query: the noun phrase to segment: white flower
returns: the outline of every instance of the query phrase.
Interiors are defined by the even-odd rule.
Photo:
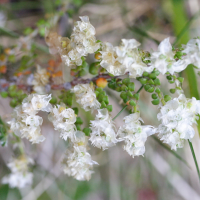
[[[175,149],[179,148],[183,147],[184,141],[184,140],[191,139],[194,137],[195,132],[192,126],[194,124],[195,124],[197,119],[200,112],[200,101],[195,99],[194,96],[192,99],[188,99],[182,94],[177,98],[175,98],[167,102],[166,105],[162,106],[160,110],[160,113],[158,113],[157,118],[163,123],[159,125],[158,130],[159,134],[158,135],[162,141],[170,145],[172,149],[177,150]]]
[[[103,109],[99,109],[97,114],[95,120],[91,121],[91,125],[90,126],[91,130],[92,130],[90,139],[89,140],[91,141],[92,145],[96,146],[97,148],[101,148],[104,150],[115,145],[115,144],[120,141],[116,138],[115,128],[116,129],[113,122],[111,117],[109,114],[108,110],[105,108]]]
[[[189,64],[192,64],[198,68],[200,68],[200,39],[192,39],[185,45],[183,45],[184,50],[182,52],[187,54],[188,55],[184,56],[184,60]]]
[[[184,70],[187,67],[188,63],[184,60],[180,60],[176,61],[174,58],[175,53],[172,51],[172,47],[170,43],[169,38],[167,38],[163,40],[158,47],[158,51],[157,52],[153,52],[150,59],[152,67],[157,69],[157,70],[163,74],[164,74],[167,72],[168,72],[173,75],[176,72],[180,72]]]
[[[86,151],[86,147],[87,141],[83,132],[79,131],[77,131],[76,134],[76,141],[77,142],[68,144],[68,149],[67,147],[66,155],[62,162],[63,166],[63,171],[69,176],[73,176],[75,179],[83,181],[85,180],[89,180],[91,178],[91,174],[93,173],[92,169],[94,164],[98,164],[97,162],[93,161],[90,154]]]
[[[78,103],[87,111],[92,110],[92,111],[96,109],[100,108],[101,104],[97,101],[96,96],[96,94],[94,92],[93,86],[89,84],[79,84],[70,90],[74,93],[75,93],[77,103]]]
[[[73,109],[70,108],[66,109],[66,106],[63,104],[62,104],[54,107],[48,117],[51,122],[53,123],[55,130],[58,130],[60,134],[60,137],[67,141],[68,137],[73,141],[74,141],[75,137],[76,127],[74,123],[76,122],[76,116]]]
[[[131,157],[142,155],[145,153],[145,143],[147,139],[147,137],[155,133],[155,131],[154,127],[147,125],[141,125],[141,121],[143,122],[141,118],[140,117],[139,113],[135,113],[127,116],[124,119],[125,124],[121,127],[120,128],[118,132],[119,137],[125,141],[125,145],[124,148],[128,153]]]
[[[28,166],[29,164],[33,164],[35,162],[30,158],[28,158],[23,156],[17,159],[14,159],[9,163],[8,164],[9,169],[10,167],[11,173],[11,174],[7,176],[3,177],[2,182],[4,184],[9,184],[10,187],[13,188],[15,187],[22,188],[28,185],[30,185],[32,184],[33,174],[29,172],[28,171]]]

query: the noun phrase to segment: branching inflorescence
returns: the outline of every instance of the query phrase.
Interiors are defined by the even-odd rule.
[[[96,40],[95,33],[95,28],[91,25],[87,16],[82,16],[80,21],[76,22],[70,38],[63,37],[52,31],[46,28],[45,39],[51,54],[59,54],[66,68],[70,70],[73,77],[73,81],[55,85],[52,81],[53,76],[45,69],[38,66],[34,75],[28,78],[27,82],[30,85],[21,85],[22,89],[30,88],[29,92],[36,92],[31,94],[25,95],[17,103],[13,102],[11,105],[15,108],[12,120],[8,122],[12,131],[19,137],[28,139],[32,143],[39,143],[44,142],[45,138],[41,133],[40,127],[43,121],[42,117],[37,115],[39,111],[48,112],[48,118],[53,124],[55,130],[59,132],[60,136],[66,143],[67,149],[62,163],[64,172],[78,180],[89,180],[91,177],[93,165],[98,163],[93,161],[88,151],[90,144],[100,149],[105,150],[119,142],[124,142],[124,150],[133,157],[145,154],[145,143],[148,137],[156,133],[159,138],[173,149],[182,148],[185,140],[190,140],[196,135],[192,124],[196,124],[200,113],[200,101],[194,98],[190,99],[186,98],[182,89],[183,77],[178,77],[178,73],[184,70],[189,64],[193,64],[196,68],[200,68],[200,39],[191,39],[188,44],[176,49],[172,47],[168,38],[164,39],[160,44],[157,51],[151,53],[143,50],[139,49],[140,43],[134,39],[122,39],[121,45],[115,47],[109,43]],[[135,85],[132,79],[137,79],[142,85],[147,92],[152,93],[152,105],[159,105],[159,112],[157,117],[160,122],[159,127],[154,127],[150,125],[144,125],[138,109],[139,91],[135,93]],[[119,96],[129,109],[130,114],[124,118],[124,125],[117,130],[116,126],[111,117],[112,105],[109,105],[109,99],[104,89],[107,85],[112,90],[119,92]],[[29,159],[24,157],[17,161],[13,161],[8,165],[14,175],[3,178],[3,183],[9,183],[11,187],[17,186],[22,187],[27,183],[31,183],[32,175],[25,169],[16,169],[17,162],[24,162],[24,165],[33,162]],[[78,107],[72,107],[73,103],[73,98],[86,111],[92,112],[96,115],[95,119],[90,121],[89,127],[81,128],[83,121],[78,115]],[[169,83],[175,83],[175,88],[170,89],[171,94],[177,92],[178,97],[172,99],[170,95],[163,95],[160,89],[160,81],[158,76],[160,74],[165,75]],[[4,80],[6,82],[1,81],[1,87],[5,90],[0,94],[4,97],[17,97],[13,92],[19,84],[9,84]],[[85,79],[81,77],[87,74],[88,65],[86,58],[89,54],[93,54],[96,61],[89,66],[89,71],[94,77]],[[61,91],[59,97],[52,97],[50,92],[57,89]],[[11,183],[11,178],[21,183],[18,185],[14,182]],[[23,172],[24,176],[22,180],[20,178]],[[24,177],[28,177],[25,182]],[[6,87],[2,86],[7,83]]]

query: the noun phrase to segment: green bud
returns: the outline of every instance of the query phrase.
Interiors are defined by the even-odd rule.
[[[107,104],[109,104],[109,101],[108,96],[104,96],[103,101]]]
[[[177,90],[182,90],[182,88],[180,87],[176,87]]]
[[[143,76],[148,77],[149,73],[148,72],[144,72],[143,75]]]
[[[11,96],[12,98],[17,96],[17,92],[15,91],[10,91],[9,94],[10,98]]]
[[[87,62],[85,61],[82,62],[82,67],[85,68],[88,66]]]
[[[166,102],[172,99],[172,97],[168,95],[165,95],[164,98],[165,102]]]
[[[76,127],[78,131],[81,131],[81,126],[78,124],[76,124]]]
[[[102,102],[104,98],[104,95],[100,93],[97,98],[99,102]]]
[[[157,88],[156,87],[155,92],[159,94],[161,92],[159,88]]]
[[[81,71],[80,69],[79,76],[83,76],[87,74],[86,70],[82,69]]]
[[[107,93],[103,90],[100,92],[100,96],[101,95],[105,96],[106,94]]]
[[[52,104],[56,104],[57,102],[57,98],[56,97],[52,97],[52,98],[49,102]]]
[[[169,83],[172,84],[176,81],[173,80],[169,80]]]
[[[136,93],[132,96],[137,100],[139,100],[139,93]]]
[[[154,92],[154,87],[150,87],[150,88],[146,91],[150,93]]]
[[[154,85],[154,81],[151,79],[150,79],[146,82],[150,85]]]
[[[160,81],[157,77],[154,81],[155,86],[156,85],[160,85]]]
[[[99,91],[95,90],[95,94],[97,98],[99,94]]]
[[[170,89],[170,93],[174,94],[176,91],[176,89]]]
[[[116,84],[114,83],[109,82],[108,85],[108,87],[114,90],[116,88]]]
[[[122,91],[127,91],[128,89],[129,88],[125,85],[122,85],[121,88]]]
[[[101,109],[106,108],[106,104],[103,100],[103,102],[101,102],[101,108],[100,106]]]
[[[153,74],[154,72],[156,76],[157,76],[161,73],[157,70],[153,71]]]
[[[155,74],[157,73],[151,72],[153,73],[149,74],[149,78],[154,79],[155,79],[157,75]]]
[[[99,87],[95,89],[97,90],[95,91],[101,92],[104,90],[100,87]]]
[[[153,93],[155,94],[152,94],[152,98],[155,99],[159,98],[158,97],[157,94]]]
[[[64,98],[64,94],[62,94],[58,96],[59,99],[63,99]]]
[[[116,87],[116,89],[114,89],[118,92],[121,92],[122,91],[121,87]]]
[[[3,91],[0,93],[2,98],[7,98],[8,96],[8,92],[4,91]]]
[[[129,103],[131,106],[136,106],[136,102],[134,100],[130,100]]]
[[[148,89],[152,86],[148,85],[145,85],[144,88],[147,92],[148,90]]]
[[[10,102],[10,106],[14,108],[15,106],[16,108],[18,101],[17,103],[17,99],[13,98],[15,99],[12,99]]]
[[[133,93],[130,91],[128,91],[127,94],[129,97],[133,97]]]
[[[147,83],[147,79],[145,78],[141,78],[140,81],[141,84],[145,85]]]
[[[100,67],[99,63],[92,63],[89,68],[89,73],[93,75],[97,75],[99,71],[99,67]]]
[[[107,105],[106,107],[109,112],[112,112],[112,105]]]
[[[132,82],[128,84],[128,88],[130,91],[134,91],[135,90],[135,86],[134,82]]]
[[[127,98],[122,100],[124,101],[122,102],[127,103],[129,100],[129,98]]]
[[[153,105],[158,105],[160,101],[159,99],[155,99],[151,101]]]
[[[130,78],[126,78],[122,80],[122,83],[126,85],[128,85],[130,82]]]
[[[179,83],[183,83],[184,79],[183,77],[178,77],[177,79],[181,82]]]
[[[86,136],[90,136],[91,131],[92,132],[90,128],[84,128],[83,131],[84,132]]]
[[[73,101],[72,97],[65,97],[63,100],[64,103],[69,106],[72,106]]]
[[[126,92],[122,91],[124,92],[121,92],[120,96],[122,99],[126,99],[127,97],[127,96]]]
[[[77,107],[73,107],[75,108],[71,108],[73,109],[75,114],[78,115],[79,111]]]
[[[171,75],[165,77],[169,80],[172,80],[173,79]]]
[[[75,124],[83,124],[83,122],[81,118],[79,117],[77,117],[76,120]]]
[[[16,85],[10,85],[8,88],[8,92],[12,91],[16,91],[17,87]]]

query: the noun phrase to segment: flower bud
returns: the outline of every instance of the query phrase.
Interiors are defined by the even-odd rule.
[[[148,90],[148,89],[152,86],[148,85],[145,85],[144,88],[147,92]]]
[[[126,92],[122,91],[124,92],[121,92],[120,96],[123,100],[127,98],[127,96]]]
[[[170,89],[170,93],[174,94],[176,91],[176,89]]]
[[[3,91],[0,93],[2,98],[7,98],[8,96],[8,92],[4,91]]]
[[[71,108],[73,109],[75,114],[78,115],[79,111],[77,107],[73,107],[75,108]]]
[[[122,83],[126,85],[128,85],[130,82],[130,78],[126,78],[122,80]]]
[[[56,104],[57,102],[57,98],[56,97],[52,97],[52,98],[49,102],[52,104]]]
[[[149,73],[148,72],[144,72],[143,75],[144,77],[148,77]]]
[[[154,81],[155,86],[156,85],[160,85],[160,81],[157,77]]]
[[[136,106],[136,102],[134,100],[130,100],[129,103],[129,105],[134,106]]]
[[[112,112],[112,105],[107,105],[106,107],[109,112]]]
[[[154,79],[155,79],[157,75],[155,74],[157,73],[151,72],[153,73],[149,74],[149,78]]]
[[[154,87],[150,87],[150,88],[146,91],[150,93],[154,92]]]
[[[98,78],[96,81],[96,85],[99,87],[104,88],[107,86],[107,80],[106,79],[101,77],[102,78]]]
[[[157,88],[156,87],[155,92],[159,94],[161,92],[159,88]]]
[[[79,117],[77,117],[76,120],[75,124],[83,124],[83,122],[81,118]]]
[[[97,75],[99,71],[99,67],[100,67],[99,63],[92,63],[89,68],[89,73],[93,75]]]
[[[157,99],[159,97],[155,94],[156,93],[152,94],[152,98],[155,99]]]
[[[132,82],[128,84],[128,88],[130,91],[134,91],[135,90],[135,86],[134,82]]]
[[[137,100],[139,100],[139,93],[136,93],[132,96]]]
[[[95,59],[100,60],[102,55],[99,51],[98,53],[95,54]]]
[[[183,77],[178,77],[177,79],[181,82],[179,83],[183,83],[184,79]]]
[[[145,78],[141,78],[140,81],[141,84],[145,85],[147,83],[147,79]]]
[[[84,128],[83,131],[84,132],[86,136],[90,136],[91,131],[92,132],[90,128]]]
[[[172,99],[172,97],[168,95],[165,95],[164,98],[165,102],[166,102]]]
[[[160,101],[159,99],[153,99],[155,100],[151,101],[153,105],[157,105],[161,102]]]

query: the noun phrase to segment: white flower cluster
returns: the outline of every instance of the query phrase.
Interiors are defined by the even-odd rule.
[[[103,109],[98,109],[98,113],[96,116],[95,120],[91,121],[91,125],[90,126],[91,130],[92,130],[90,139],[89,139],[94,146],[100,148],[101,148],[104,150],[115,145],[116,143],[120,141],[116,137],[116,129],[111,117],[107,109],[105,108]]]
[[[158,113],[157,118],[162,122],[158,127],[158,135],[161,140],[166,143],[170,145],[172,149],[176,150],[178,148],[182,148],[184,144],[184,140],[191,139],[194,137],[195,132],[192,126],[194,124],[195,124],[199,114],[200,114],[200,101],[195,99],[194,96],[192,99],[188,99],[182,94],[177,98],[175,98],[167,102],[166,105],[162,106],[160,110],[160,113]]]
[[[80,131],[77,131],[75,135],[75,141],[72,143],[68,143],[68,147],[64,158],[62,164],[63,162],[63,166],[64,174],[65,172],[68,176],[72,176],[78,180],[82,181],[87,180],[88,180],[91,178],[91,174],[93,173],[92,169],[94,164],[98,164],[98,163],[92,160],[91,156],[87,151],[86,147],[87,143],[87,139],[84,133]]]
[[[51,95],[42,95],[32,94],[23,100],[23,101],[21,106],[17,106],[14,110],[14,117],[11,121],[7,122],[9,123],[11,127],[10,128],[16,135],[22,138],[24,138],[24,137],[33,143],[38,143],[42,142],[46,139],[45,138],[41,133],[40,125],[41,125],[43,121],[42,117],[41,117],[36,114],[40,111],[50,112],[52,108],[51,104],[49,104],[50,98],[51,100]]]
[[[83,109],[87,111],[92,110],[99,109],[101,105],[97,100],[96,98],[96,94],[94,93],[94,89],[92,85],[88,84],[79,84],[70,90],[74,93],[75,93],[77,104],[78,102],[81,106],[82,104]]]
[[[59,52],[63,61],[68,66],[76,65],[79,66],[83,63],[81,57],[83,56],[87,56],[90,52],[90,54],[95,52],[100,48],[100,44],[96,42],[95,33],[95,28],[90,24],[89,19],[87,16],[83,16],[79,18],[81,19],[81,21],[77,21],[73,30],[72,34],[70,38],[61,38],[63,37],[57,35],[57,33],[51,33],[51,32],[47,30],[46,33],[46,41],[48,45],[50,48],[50,53],[54,54],[55,53]]]
[[[141,125],[141,121],[142,122],[144,121],[140,118],[140,114],[137,112],[129,115],[124,118],[124,120],[125,124],[121,127],[120,128],[118,132],[118,136],[123,140],[124,140],[125,144],[124,148],[128,153],[131,157],[142,155],[145,153],[145,143],[147,139],[148,136],[155,134],[156,130],[155,128],[149,125]]]
[[[140,46],[140,43],[134,39],[127,40],[122,38],[122,42],[121,46],[113,47],[112,44],[108,43],[103,43],[102,46],[102,51],[99,52],[102,54],[102,60],[99,64],[104,68],[110,73],[116,76],[120,75],[124,75],[128,71],[131,78],[135,78],[142,75],[144,71],[150,72],[153,71],[153,67],[147,67],[147,65],[142,61],[141,56],[138,50],[138,46]]]
[[[44,94],[46,93],[45,86],[48,84],[49,80],[49,76],[46,69],[43,68],[43,70],[38,64],[37,66],[37,70],[34,75],[34,78],[32,82],[33,88],[36,93],[40,94]]]
[[[163,74],[164,74],[167,72],[168,72],[173,75],[174,73],[183,71],[186,67],[187,67],[188,63],[185,59],[179,59],[177,62],[174,57],[175,56],[175,52],[172,51],[172,47],[170,43],[169,38],[167,38],[163,40],[158,47],[158,51],[152,53],[150,58],[151,62],[151,66],[156,69]]]
[[[76,122],[76,116],[73,109],[69,108],[66,109],[66,106],[63,104],[59,105],[58,105],[53,108],[51,113],[49,114],[48,118],[53,124],[56,131],[57,129],[60,133],[60,137],[66,140],[69,138],[73,141],[75,140],[75,137],[76,127],[74,123]]]
[[[7,165],[10,169],[11,170],[11,174],[7,176],[3,177],[2,182],[4,184],[9,184],[10,187],[13,188],[15,187],[22,188],[28,185],[31,185],[32,183],[33,175],[32,173],[28,171],[28,165],[30,164],[34,164],[34,161],[30,158],[23,156],[16,159],[14,159]]]

